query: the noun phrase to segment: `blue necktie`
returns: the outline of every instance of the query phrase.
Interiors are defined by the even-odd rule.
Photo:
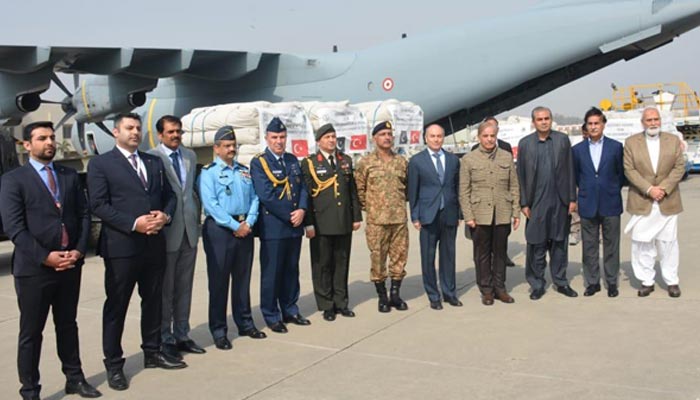
[[[173,152],[169,155],[172,160],[173,167],[174,169],[179,182],[182,184],[181,170],[180,167],[179,157],[177,152]]]
[[[440,159],[440,154],[438,153],[433,153],[433,157],[434,157],[436,161],[437,171],[438,177],[442,185],[444,182],[444,169],[442,163]],[[441,191],[440,207],[441,211],[444,207],[444,196]]]

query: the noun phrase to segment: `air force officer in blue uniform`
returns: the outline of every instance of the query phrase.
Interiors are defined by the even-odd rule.
[[[251,162],[251,173],[254,186],[260,202],[260,217],[256,228],[261,241],[260,259],[261,267],[261,297],[260,306],[266,323],[271,330],[278,333],[286,333],[287,329],[284,323],[293,323],[299,325],[310,325],[309,321],[300,314],[297,304],[299,297],[299,260],[302,236],[304,232],[303,222],[308,202],[308,195],[297,158],[292,154],[285,152],[287,135],[286,128],[280,119],[275,116],[267,126],[265,137],[267,146],[264,152],[257,155]]]
[[[250,285],[254,246],[252,229],[258,218],[259,200],[254,191],[248,168],[235,161],[236,147],[236,138],[234,130],[231,126],[224,126],[216,132],[214,140],[214,150],[217,156],[213,162],[203,168],[199,182],[200,196],[206,217],[203,230],[203,243],[206,254],[209,289],[209,328],[218,349],[227,350],[233,348],[227,337],[226,312],[230,280],[232,287],[231,293],[232,315],[240,335],[259,339],[266,338],[265,334],[257,330],[253,322],[250,303]]]
[[[437,310],[442,309],[441,298],[453,306],[462,306],[461,302],[457,299],[455,277],[455,246],[457,226],[459,217],[458,188],[459,182],[459,159],[453,154],[443,150],[444,130],[438,125],[430,125],[425,132],[425,140],[428,147],[411,158],[408,167],[408,195],[412,223],[419,232],[423,283],[432,308]],[[438,289],[435,268],[435,259],[439,243],[439,270],[442,295]]]

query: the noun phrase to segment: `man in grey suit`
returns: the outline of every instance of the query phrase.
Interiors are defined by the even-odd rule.
[[[420,231],[421,262],[424,288],[429,298],[431,309],[442,310],[441,296],[437,286],[437,279],[435,271],[435,263],[436,251],[439,243],[439,264],[440,284],[444,300],[453,306],[463,306],[457,298],[455,278],[455,244],[459,212],[458,194],[459,176],[459,159],[453,154],[442,150],[445,133],[443,128],[438,125],[431,125],[426,128],[424,139],[428,147],[411,158],[408,167],[408,198],[410,205],[411,219],[414,227]]]
[[[196,260],[200,215],[197,198],[193,189],[196,177],[196,155],[193,151],[182,146],[182,123],[178,117],[167,115],[160,118],[156,124],[160,144],[148,152],[163,159],[167,178],[177,198],[177,207],[170,224],[164,228],[167,246],[166,265],[162,290],[163,306],[161,329],[162,343],[162,351],[169,356],[182,359],[180,352],[200,354],[205,353],[204,349],[196,344],[188,335],[190,330],[189,322],[194,270]]]
[[[577,293],[570,287],[566,274],[568,259],[567,238],[569,233],[571,214],[576,208],[576,186],[570,140],[566,134],[552,130],[552,111],[544,107],[536,107],[532,112],[532,120],[536,131],[520,139],[517,167],[520,185],[520,203],[522,212],[527,218],[525,234],[527,244],[526,259],[526,278],[532,289],[530,299],[537,300],[544,295],[546,282],[544,275],[547,262],[546,257],[549,252],[551,276],[558,292],[568,297],[576,297]]]

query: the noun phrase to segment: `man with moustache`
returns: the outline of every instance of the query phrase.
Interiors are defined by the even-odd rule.
[[[578,206],[583,246],[583,272],[586,288],[583,296],[591,296],[601,290],[599,260],[600,232],[602,227],[603,245],[603,262],[609,298],[618,296],[620,216],[623,212],[621,190],[624,183],[623,144],[604,135],[606,117],[598,108],[591,108],[585,115],[587,138],[572,148],[574,167],[578,191]]]
[[[235,157],[237,149],[234,129],[230,126],[224,126],[217,131],[214,137],[215,160],[203,168],[199,181],[199,190],[206,218],[203,230],[204,247],[207,258],[207,271],[209,287],[209,328],[217,348],[223,350],[230,350],[233,346],[227,337],[227,325],[226,318],[229,293],[229,282],[231,285],[231,301],[233,318],[240,336],[246,336],[256,339],[262,339],[267,336],[255,327],[252,315],[250,301],[250,285],[254,246],[254,242],[252,230],[258,218],[259,200],[255,193],[249,169],[235,161]]]
[[[23,145],[29,155],[29,160],[23,167],[15,169],[2,176],[2,187],[0,191],[0,211],[8,237],[13,243],[12,271],[20,313],[17,364],[21,387],[19,392],[23,399],[39,399],[41,387],[39,369],[43,331],[49,310],[52,309],[56,335],[56,346],[66,380],[65,393],[88,398],[100,397],[101,393],[86,381],[81,365],[77,324],[76,319],[82,269],[90,228],[90,219],[83,187],[76,171],[53,163],[56,150],[56,139],[52,123],[47,121],[28,124],[23,131]]]
[[[162,293],[163,297],[163,307],[161,329],[162,351],[171,357],[182,359],[180,352],[202,354],[207,352],[189,337],[190,328],[189,323],[194,272],[199,232],[199,199],[195,196],[194,185],[196,174],[197,157],[193,151],[181,145],[182,139],[182,123],[178,117],[165,115],[156,122],[156,128],[160,144],[147,152],[160,157],[165,167],[166,177],[177,199],[177,204],[171,222],[164,229],[167,251]]]
[[[544,275],[547,263],[547,252],[550,257],[550,267],[552,279],[557,291],[568,297],[575,297],[579,295],[570,287],[566,274],[568,263],[568,247],[566,241],[570,231],[570,215],[576,208],[576,183],[574,174],[570,140],[565,134],[552,130],[552,111],[545,107],[536,107],[532,112],[532,119],[535,131],[520,140],[519,145],[517,169],[519,178],[521,210],[527,218],[525,233],[527,243],[526,264],[526,278],[532,289],[530,298],[537,301],[544,295],[546,282]]]
[[[434,124],[426,128],[424,137],[427,148],[412,157],[408,164],[408,197],[410,206],[411,220],[415,228],[419,230],[423,284],[433,310],[442,310],[442,299],[453,307],[463,306],[456,293],[455,246],[457,227],[460,216],[458,197],[459,173],[459,158],[453,154],[442,149],[445,133],[441,126]],[[438,289],[435,262],[439,244],[439,265],[440,283],[442,294]]]
[[[302,316],[297,305],[300,291],[299,280],[299,262],[301,243],[304,229],[302,225],[308,205],[308,193],[304,183],[300,166],[295,156],[286,152],[287,130],[285,125],[278,117],[274,117],[267,126],[265,137],[267,147],[264,152],[257,155],[251,160],[251,173],[254,187],[260,202],[259,218],[257,228],[261,243],[260,255],[261,271],[261,295],[260,307],[267,325],[273,332],[285,334],[288,330],[284,323],[291,323],[302,326],[310,325],[310,321]]]
[[[655,275],[654,264],[658,254],[662,277],[667,286],[669,296],[675,298],[680,297],[681,293],[678,274],[679,258],[679,250],[677,238],[678,215],[683,211],[679,184],[684,174],[684,163],[681,143],[677,136],[661,131],[661,119],[659,111],[655,108],[645,108],[641,121],[645,131],[626,138],[624,149],[624,165],[625,175],[629,183],[627,210],[632,216],[624,232],[631,235],[632,243],[631,261],[635,277],[642,282],[637,296],[644,297],[648,296],[654,291]]]
[[[306,235],[310,240],[310,248],[313,286],[318,309],[323,312],[323,318],[327,321],[334,321],[337,313],[345,317],[354,317],[355,313],[349,308],[348,283],[349,264],[352,241],[352,233],[361,227],[362,216],[353,175],[352,158],[336,148],[337,142],[336,133],[332,124],[326,124],[318,128],[315,135],[318,151],[304,159],[301,164],[303,174],[311,199],[310,210],[306,214]]]
[[[134,287],[138,284],[138,292],[141,298],[141,323],[142,349],[144,353],[144,368],[180,369],[188,366],[184,362],[161,352],[162,287],[166,256],[166,240],[162,230],[176,210],[177,200],[167,179],[164,165],[159,157],[138,151],[142,136],[140,115],[131,113],[118,115],[115,119],[113,133],[116,145],[112,151],[96,156],[88,164],[87,181],[91,210],[102,222],[98,251],[105,263],[105,284],[106,298],[103,311],[103,350],[108,383],[111,388],[119,391],[128,389],[129,383],[123,371],[124,360],[121,342],[127,310]]]
[[[360,203],[367,214],[366,239],[371,259],[370,280],[374,282],[378,297],[378,310],[383,313],[390,312],[392,307],[398,310],[407,310],[409,306],[400,298],[400,287],[405,274],[408,250],[408,235],[406,210],[407,192],[407,160],[402,156],[395,154],[392,149],[394,143],[393,126],[388,120],[376,125],[371,132],[376,149],[358,162],[355,178]],[[390,298],[388,297],[385,282],[388,276],[391,278]],[[387,255],[390,260],[387,274]]]

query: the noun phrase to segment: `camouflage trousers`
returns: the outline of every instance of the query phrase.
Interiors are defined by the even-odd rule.
[[[393,280],[402,280],[406,274],[405,267],[407,262],[408,248],[409,243],[408,238],[408,231],[406,223],[401,224],[379,225],[370,224],[368,223],[365,228],[366,240],[370,253],[371,261],[370,280],[374,282],[384,282],[388,275]],[[389,275],[387,273],[387,255],[389,258]]]

